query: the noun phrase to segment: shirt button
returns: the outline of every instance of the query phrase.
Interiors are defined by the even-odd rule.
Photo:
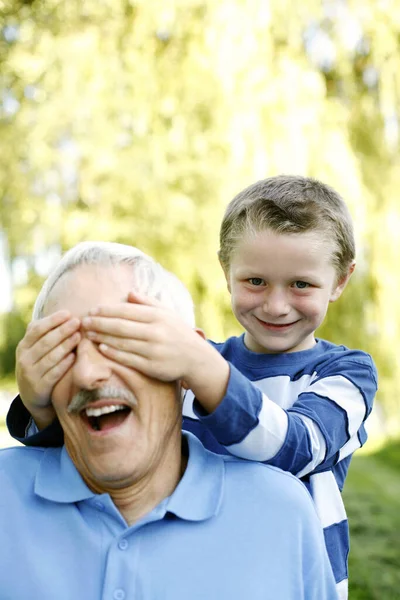
[[[125,539],[123,539],[119,541],[118,546],[120,550],[126,550],[128,547],[128,541]]]
[[[120,589],[116,589],[114,592],[113,596],[114,600],[124,600],[125,598],[125,594],[124,590]]]
[[[104,508],[104,504],[99,501],[96,501],[94,504],[94,505],[99,511],[103,511],[105,507]]]

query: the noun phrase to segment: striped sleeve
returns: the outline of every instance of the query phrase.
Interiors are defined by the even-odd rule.
[[[347,359],[343,359],[336,362],[334,366],[335,372],[330,373],[328,368],[323,374],[319,375],[305,391],[299,395],[298,399],[289,410],[293,427],[290,433],[294,439],[305,426],[311,439],[312,432],[318,431],[322,441],[322,446],[315,448],[310,443],[310,461],[304,461],[292,460],[292,469],[300,478],[315,470],[319,472],[332,466],[351,454],[365,443],[367,436],[364,424],[372,409],[373,402],[377,389],[376,371],[371,361],[359,361]],[[280,451],[284,454],[284,445]]]
[[[340,359],[327,366],[297,398],[290,409],[284,410],[264,394],[232,365],[227,393],[223,401],[211,415],[205,415],[197,408],[199,417],[216,438],[230,453],[245,459],[266,462],[302,477],[316,470],[321,471],[330,468],[340,460],[352,453],[366,441],[364,423],[371,410],[377,387],[375,367],[367,354],[368,360]]]

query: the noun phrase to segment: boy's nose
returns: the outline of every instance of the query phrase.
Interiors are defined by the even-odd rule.
[[[287,296],[283,290],[271,289],[266,291],[263,306],[263,310],[269,315],[276,317],[283,316],[288,314],[290,310],[290,306],[288,302]]]
[[[108,360],[101,354],[93,343],[84,338],[79,344],[76,351],[76,359],[72,368],[73,380],[76,387],[89,390],[98,388],[109,379],[112,373]]]

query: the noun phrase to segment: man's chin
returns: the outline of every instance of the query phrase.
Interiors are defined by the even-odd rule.
[[[74,464],[80,473],[86,484],[90,489],[96,493],[105,493],[123,489],[133,484],[136,480],[134,470],[132,464],[126,465],[121,465],[121,456],[118,461],[115,457],[108,457],[99,461],[99,459],[93,460],[86,460],[84,464]]]

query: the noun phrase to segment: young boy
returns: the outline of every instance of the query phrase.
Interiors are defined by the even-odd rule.
[[[352,454],[366,441],[364,422],[370,412],[377,387],[375,366],[369,355],[315,338],[314,333],[324,320],[329,304],[339,298],[354,269],[355,250],[351,218],[343,201],[333,189],[317,181],[301,177],[279,176],[256,183],[238,194],[228,206],[221,227],[219,256],[231,296],[233,311],[246,332],[221,344],[207,343],[160,305],[134,294],[118,307],[99,307],[79,324],[60,314],[34,323],[19,346],[17,373],[21,397],[40,428],[47,426],[53,417],[49,401],[52,387],[73,362],[71,352],[81,335],[87,335],[107,357],[163,380],[182,378],[193,393],[187,393],[183,407],[184,427],[196,434],[209,449],[271,464],[296,474],[307,486],[313,498],[324,529],[326,543],[340,598],[347,598],[348,527],[341,492]],[[10,410],[8,421],[11,434],[25,443],[48,445],[63,443],[55,424],[27,438],[23,434],[30,414],[17,399]]]

